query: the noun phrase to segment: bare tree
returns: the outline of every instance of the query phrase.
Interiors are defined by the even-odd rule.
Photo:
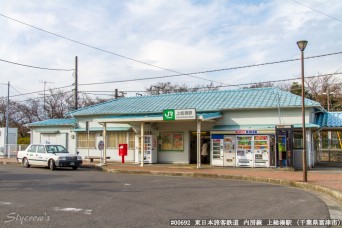
[[[4,127],[6,124],[6,103],[5,99],[0,99],[0,127]]]
[[[338,78],[333,75],[328,75],[328,76],[309,78],[305,81],[309,91],[312,95],[312,99],[313,99],[318,102],[324,107],[328,110],[328,106],[331,111],[340,111],[342,106],[342,99],[341,82]]]
[[[45,112],[47,113],[47,117],[52,119],[55,118],[63,118],[65,113],[71,110],[70,104],[68,104],[67,100],[68,100],[71,95],[72,97],[72,91],[67,91],[67,92],[60,90],[49,90],[49,94],[45,99]]]
[[[273,87],[274,85],[274,83],[270,82],[261,82],[257,83],[249,87],[250,88],[260,88],[269,87]]]
[[[16,101],[11,102],[11,107],[12,113],[11,111],[10,125],[13,127],[18,128],[18,132],[21,138],[22,137],[23,138],[28,136],[28,129],[26,126],[27,123],[30,123],[42,120],[43,117],[42,112],[42,106],[40,101],[35,99],[31,99],[21,103],[23,102],[14,102]]]
[[[159,82],[147,88],[146,89],[146,93],[149,95],[156,95],[172,93],[189,92],[195,92],[210,91],[217,90],[220,88],[212,83],[205,85],[198,85],[194,87],[191,88],[184,84],[183,85],[171,84],[171,82],[165,82],[167,83]]]

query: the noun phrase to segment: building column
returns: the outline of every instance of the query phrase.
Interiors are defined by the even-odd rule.
[[[141,153],[141,162],[140,166],[143,167],[144,165],[144,122],[142,122],[141,125],[141,141],[140,139],[141,143],[140,142],[141,146],[141,151],[140,149]]]
[[[104,123],[103,128],[103,139],[104,145],[103,154],[104,158],[103,159],[103,163],[106,164],[106,156],[107,158],[106,153],[107,144],[106,129],[106,123]]]
[[[201,119],[198,119],[197,122],[197,169],[199,169],[201,165]]]

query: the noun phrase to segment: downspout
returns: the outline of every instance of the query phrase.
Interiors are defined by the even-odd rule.
[[[273,93],[275,93],[277,100],[278,115],[279,120],[279,124],[282,124],[281,117],[280,103],[280,99],[278,91],[275,92],[275,90],[273,90]]]

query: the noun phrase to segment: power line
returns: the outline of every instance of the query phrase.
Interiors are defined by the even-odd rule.
[[[180,74],[191,77],[208,81],[223,84],[225,83],[217,82],[212,80],[206,79],[199,77],[180,73],[180,72],[166,68],[155,65],[138,60],[129,57],[110,51],[87,44],[58,34],[54,33],[38,27],[29,24],[10,17],[0,13],[0,16],[4,17],[8,19],[12,20],[30,27],[41,31],[58,37],[67,40],[78,44],[84,46],[113,55],[132,61],[142,64],[152,67],[156,68],[175,73]]]
[[[216,72],[233,70],[247,68],[263,66],[289,62],[301,60],[298,57],[297,59],[293,59],[277,61],[264,63],[247,65],[234,67],[218,69],[204,71],[188,73],[186,74],[166,75],[167,76],[150,77],[133,79],[121,80],[104,82],[94,83],[87,83],[79,84],[79,86],[92,85],[108,84],[113,83],[130,82],[135,81],[150,80],[157,79],[174,77],[178,77],[186,75],[190,75],[208,73],[212,73]],[[324,57],[333,55],[342,54],[342,52],[334,52],[336,53],[331,53],[314,56],[307,57],[304,59],[310,59]],[[226,84],[224,83],[219,83],[222,84]]]
[[[268,81],[261,82],[249,83],[240,84],[230,85],[235,87],[239,86],[250,85],[254,85],[259,83],[263,84],[261,83],[270,83],[281,82],[297,80],[302,79],[300,78],[293,78],[289,79],[278,80]],[[312,78],[322,77],[327,76],[332,76],[338,74],[342,74],[342,72],[337,72],[339,73],[334,73],[321,75],[313,76],[306,76],[305,79]],[[217,86],[220,87],[224,87],[222,86]]]
[[[269,81],[257,82],[247,83],[243,83],[225,86],[216,86],[196,87],[188,88],[189,90],[204,89],[222,88],[227,87],[239,87],[243,86],[260,84],[271,83],[281,82],[288,81],[298,80],[301,78],[292,78],[288,79],[278,80]],[[102,96],[100,95],[107,96],[113,96],[114,91],[79,91],[79,93],[83,94],[87,94],[97,96]],[[306,79],[310,78],[314,78],[327,76],[340,75],[342,74],[342,72],[334,72],[336,73],[325,74],[313,76],[307,76],[305,77]],[[26,102],[28,101],[41,99],[44,97],[35,97],[37,98],[32,98],[20,101],[14,101],[17,102]],[[121,92],[132,93],[145,93],[148,91],[123,91]],[[67,94],[73,92],[71,91],[67,91],[60,93],[61,94]],[[45,97],[52,97],[52,95],[48,95]],[[93,99],[91,100],[95,100],[97,99]]]
[[[289,79],[277,80],[269,81],[257,82],[238,84],[234,84],[223,86],[224,85],[220,86],[207,87],[209,86],[204,87],[190,88],[188,89],[196,89],[211,88],[215,88],[234,87],[250,85],[254,85],[260,83],[271,83],[289,81],[298,80],[301,78],[291,78]],[[341,75],[342,73],[342,72],[334,72],[336,73],[324,74],[313,76],[307,76],[304,78],[313,78],[320,77],[337,75]],[[23,94],[13,95],[9,97],[15,97],[33,94],[39,93],[44,91],[34,91],[36,92],[32,92]],[[85,93],[104,92],[113,93],[116,91],[79,91],[80,93],[84,92]],[[71,87],[73,86],[64,86],[56,88],[52,89],[49,90],[53,90]],[[122,91],[125,92],[147,92],[145,91]],[[6,97],[0,97],[0,99],[4,98]],[[111,82],[109,83],[113,83],[115,82]],[[120,82],[122,81],[117,81]],[[70,92],[72,91],[67,91]]]
[[[289,62],[301,60],[298,57],[297,59],[293,59],[277,61],[258,64],[247,65],[234,67],[218,69],[203,71],[197,72],[187,73],[187,75],[194,74],[211,73],[215,72],[232,70],[239,69],[255,67],[270,65]],[[170,75],[155,77],[138,78],[136,79],[121,80],[105,82],[93,83],[89,83],[77,84],[80,86],[94,85],[107,84],[115,83],[130,82],[156,79],[174,77],[184,76],[186,74],[177,74],[175,75]],[[311,59],[329,56],[340,54],[342,54],[342,52],[334,52],[336,53],[331,53],[313,56],[306,57],[305,59]],[[14,97],[33,94],[41,92],[45,92],[43,91],[35,91],[37,92],[33,92],[15,95],[10,96],[10,97]],[[72,85],[68,86],[58,87],[57,88],[51,89],[49,90],[53,90],[65,88],[72,87]],[[224,87],[235,86],[237,85],[228,85],[224,83],[219,83],[221,84],[225,84],[225,86],[218,86],[220,87]],[[295,79],[285,79],[281,81],[293,80],[297,80]],[[253,84],[257,84],[255,83],[248,83],[245,85]],[[342,74],[340,73],[333,73],[336,74]],[[315,76],[309,76],[312,77],[317,77]],[[334,74],[329,74],[332,75]]]
[[[101,91],[95,91],[91,92],[85,91],[79,91],[80,94],[84,94],[88,95],[87,94],[91,95],[100,96],[112,96],[113,98],[114,94],[115,93],[96,93]],[[129,91],[124,91],[127,92]]]
[[[210,86],[198,87],[186,88],[190,90],[201,89],[222,88],[229,87],[237,87],[251,85],[262,84],[269,83],[273,83],[298,80],[302,79],[299,76],[298,78],[294,78],[278,80],[268,81],[259,82],[245,83],[235,84],[224,86],[225,85],[219,86]],[[102,90],[100,91],[78,91],[81,93],[96,95],[109,95],[107,96],[113,95],[114,91],[107,90],[107,91]],[[337,73],[324,74],[313,76],[306,76],[305,79],[321,77],[327,76],[340,75],[342,74],[342,72],[335,72]],[[146,90],[144,91],[128,91],[124,90],[126,91],[121,91],[124,92],[130,93],[139,92],[147,92]]]
[[[39,93],[41,93],[45,91],[43,90],[39,91],[37,91],[26,93],[19,94],[10,96],[11,97],[16,97],[21,96],[34,94]],[[51,89],[48,89],[52,91],[54,90],[66,88],[70,87],[74,87],[71,85],[67,86],[64,86]],[[0,99],[3,98],[5,97],[0,97]]]
[[[41,67],[29,65],[19,63],[6,60],[2,59],[0,59],[0,61],[2,61],[8,63],[17,65],[31,68],[39,69],[44,70],[59,71],[72,71],[75,69],[63,69],[51,68]]]
[[[199,72],[191,73],[183,73],[155,65],[138,60],[129,57],[110,51],[87,44],[67,37],[57,34],[35,26],[29,24],[10,17],[0,13],[0,17],[1,16],[25,25],[41,31],[58,37],[78,44],[84,46],[100,51],[120,57],[125,59],[146,65],[156,68],[175,73],[178,75],[173,75],[157,77],[152,78],[138,79],[133,80],[133,81],[153,79],[170,77],[183,76],[187,76],[212,82],[228,85],[224,83],[202,78],[201,77],[193,76],[195,74],[206,73],[210,73],[214,72],[231,70],[238,69],[260,66],[274,64],[287,62],[301,60],[299,59],[286,60],[280,61],[260,64],[256,64],[244,66],[213,70]],[[109,82],[97,83],[79,84],[82,85],[90,85],[101,84],[121,82],[125,82],[126,80],[121,81],[117,81]],[[320,57],[337,54],[341,54],[342,52],[334,53],[325,55],[309,57],[305,58],[306,59]],[[293,1],[306,7],[309,7],[299,2],[292,0]],[[312,8],[310,8],[320,13],[322,13]],[[49,69],[48,67],[43,69]],[[132,81],[131,79],[126,81]],[[59,69],[53,69],[56,70],[61,70]],[[335,19],[340,20],[336,18]],[[325,15],[328,16],[330,15]]]
[[[339,19],[335,17],[329,15],[325,13],[315,9],[302,3],[295,0],[292,0],[292,1],[305,7],[317,12],[330,18],[336,20],[340,22],[342,22],[342,20]]]
[[[18,93],[20,93],[16,88],[11,85],[10,84],[10,88],[11,88],[17,92]]]
[[[24,100],[19,101],[17,100],[14,102],[25,102],[33,100],[37,100],[42,99],[45,97],[43,96],[38,96],[40,97],[26,99]],[[55,95],[65,94],[72,93],[72,91],[64,91],[66,92],[62,92]],[[53,95],[45,95],[46,98],[55,96]]]

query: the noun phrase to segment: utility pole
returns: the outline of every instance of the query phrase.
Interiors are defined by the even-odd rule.
[[[122,92],[117,89],[115,89],[115,91],[114,95],[115,99],[117,99],[121,97],[125,97],[125,94],[127,93],[123,92]],[[121,95],[118,94],[121,93]]]
[[[115,89],[115,94],[114,95],[115,99],[117,99],[125,96],[126,93],[120,91],[119,93],[118,89]],[[121,95],[118,94],[121,93]]]
[[[74,106],[74,110],[77,110],[78,108],[78,58],[79,57],[75,56],[75,86],[74,97],[75,101]]]
[[[10,83],[8,80],[8,87],[7,102],[6,117],[6,151],[8,155],[8,158],[10,158],[10,152],[8,142],[8,132],[9,128],[8,130],[9,126],[9,99],[10,87]]]
[[[44,90],[43,97],[43,106],[44,116],[43,114],[44,120],[47,119],[46,110],[46,84],[48,83],[52,83],[54,82],[41,81],[40,82],[44,84],[44,88],[43,92]]]
[[[115,89],[115,98],[116,100],[119,96],[118,95],[118,89]]]

